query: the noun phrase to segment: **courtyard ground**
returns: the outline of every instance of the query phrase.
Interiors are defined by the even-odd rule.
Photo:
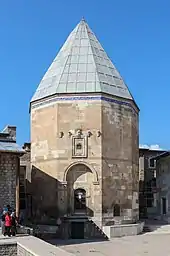
[[[111,241],[98,242],[94,242],[80,243],[67,245],[60,245],[60,247],[68,252],[72,253],[75,255],[80,256],[113,256],[111,255],[120,256],[142,256],[146,255],[153,256],[170,256],[170,234],[167,233],[163,234],[155,234],[151,232],[146,234],[136,236],[119,238],[112,239]]]
[[[120,256],[170,256],[170,225],[164,225],[158,226],[154,225],[153,231],[148,233],[143,234],[136,236],[117,238],[115,238],[109,241],[98,241],[76,240],[55,240],[47,241],[52,244],[57,246],[65,251],[77,256],[113,256],[111,255]],[[17,240],[21,238],[21,235],[19,235],[15,238],[5,238],[2,236],[0,236],[0,243],[4,240],[12,241],[16,239]],[[36,241],[42,241],[34,239],[35,243],[34,247],[39,247]],[[45,243],[49,250],[51,251],[51,247]],[[28,237],[28,240],[34,238]],[[31,248],[34,246],[31,244]],[[33,248],[36,249],[38,248]],[[44,249],[43,250],[44,253]],[[64,256],[64,252],[63,253]]]

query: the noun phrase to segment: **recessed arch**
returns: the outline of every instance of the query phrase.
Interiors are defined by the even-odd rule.
[[[67,175],[68,173],[74,166],[79,165],[83,165],[85,166],[92,172],[93,176],[93,184],[97,185],[99,184],[98,177],[96,170],[90,165],[87,163],[83,161],[77,161],[79,162],[75,162],[69,165],[66,169],[64,173],[63,182],[65,185],[67,182]]]

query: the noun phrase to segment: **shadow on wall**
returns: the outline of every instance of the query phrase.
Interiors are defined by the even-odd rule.
[[[139,218],[146,218],[147,216],[146,200],[144,192],[145,192],[145,185],[144,181],[140,180],[139,183]]]
[[[72,200],[72,208],[70,202],[70,195],[67,199],[67,194],[71,189],[73,192],[73,183],[70,183],[68,187],[67,184],[64,184],[32,165],[31,182],[26,179],[26,216],[28,216],[28,222],[32,221],[36,224],[48,224],[55,225],[58,218],[62,218],[74,215],[78,216],[81,215],[85,215],[91,217],[95,216],[93,210],[87,207],[86,202],[86,197],[83,202],[86,206],[81,208],[77,203],[77,209],[75,209],[76,204]],[[77,200],[74,195],[74,201]],[[70,189],[70,184],[72,185]],[[67,202],[64,201],[67,200]]]
[[[31,181],[30,183],[27,179],[26,182],[26,216],[28,216],[28,220],[37,224],[54,224],[55,226],[57,218],[60,217],[61,213],[58,207],[57,208],[58,194],[57,192],[59,188],[60,190],[64,189],[64,187],[59,181],[42,171],[34,166],[32,166],[31,177]]]
[[[27,225],[34,228],[38,228],[37,232],[37,236],[45,240],[54,238],[69,239],[69,238],[76,239],[82,238],[106,240],[107,238],[101,229],[93,222],[91,218],[94,214],[93,210],[87,207],[87,201],[88,199],[85,188],[80,188],[74,187],[74,182],[80,177],[77,175],[73,183],[72,176],[72,171],[70,174],[71,179],[68,179],[67,182],[63,183],[45,173],[39,169],[34,166],[32,168],[31,183],[27,181],[27,185],[26,190],[27,200],[26,215],[28,216]],[[57,231],[53,232],[49,231],[48,225],[53,226],[57,226]],[[59,217],[62,223],[58,224],[58,219]],[[44,233],[44,228],[48,230],[48,231]],[[28,197],[31,197],[31,200],[28,200]],[[81,196],[81,204],[79,200]],[[73,192],[70,194],[69,194],[71,190]],[[72,198],[70,201],[70,196]]]

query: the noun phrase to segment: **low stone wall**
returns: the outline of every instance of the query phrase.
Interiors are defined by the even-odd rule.
[[[136,224],[114,225],[112,226],[105,226],[103,227],[103,231],[107,236],[109,238],[119,237],[126,236],[130,236],[137,235],[141,233],[142,233],[144,225],[144,222],[140,222]]]
[[[1,238],[0,241],[0,256],[53,256],[51,255],[60,256],[73,256],[73,254],[67,252],[55,246],[45,242],[35,237],[31,236],[22,236],[24,237],[6,238]]]
[[[31,252],[30,251],[28,248],[26,248],[19,244],[17,244],[17,256],[35,256],[35,254]]]
[[[7,242],[9,243],[0,243],[0,255],[3,256],[17,256],[17,243],[12,242],[14,243]]]

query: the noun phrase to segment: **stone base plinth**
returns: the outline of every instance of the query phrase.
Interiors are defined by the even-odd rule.
[[[107,226],[103,226],[103,231],[107,236],[109,238],[119,237],[126,236],[130,236],[137,235],[143,232],[144,222],[138,222],[140,223],[132,224],[119,225]]]

